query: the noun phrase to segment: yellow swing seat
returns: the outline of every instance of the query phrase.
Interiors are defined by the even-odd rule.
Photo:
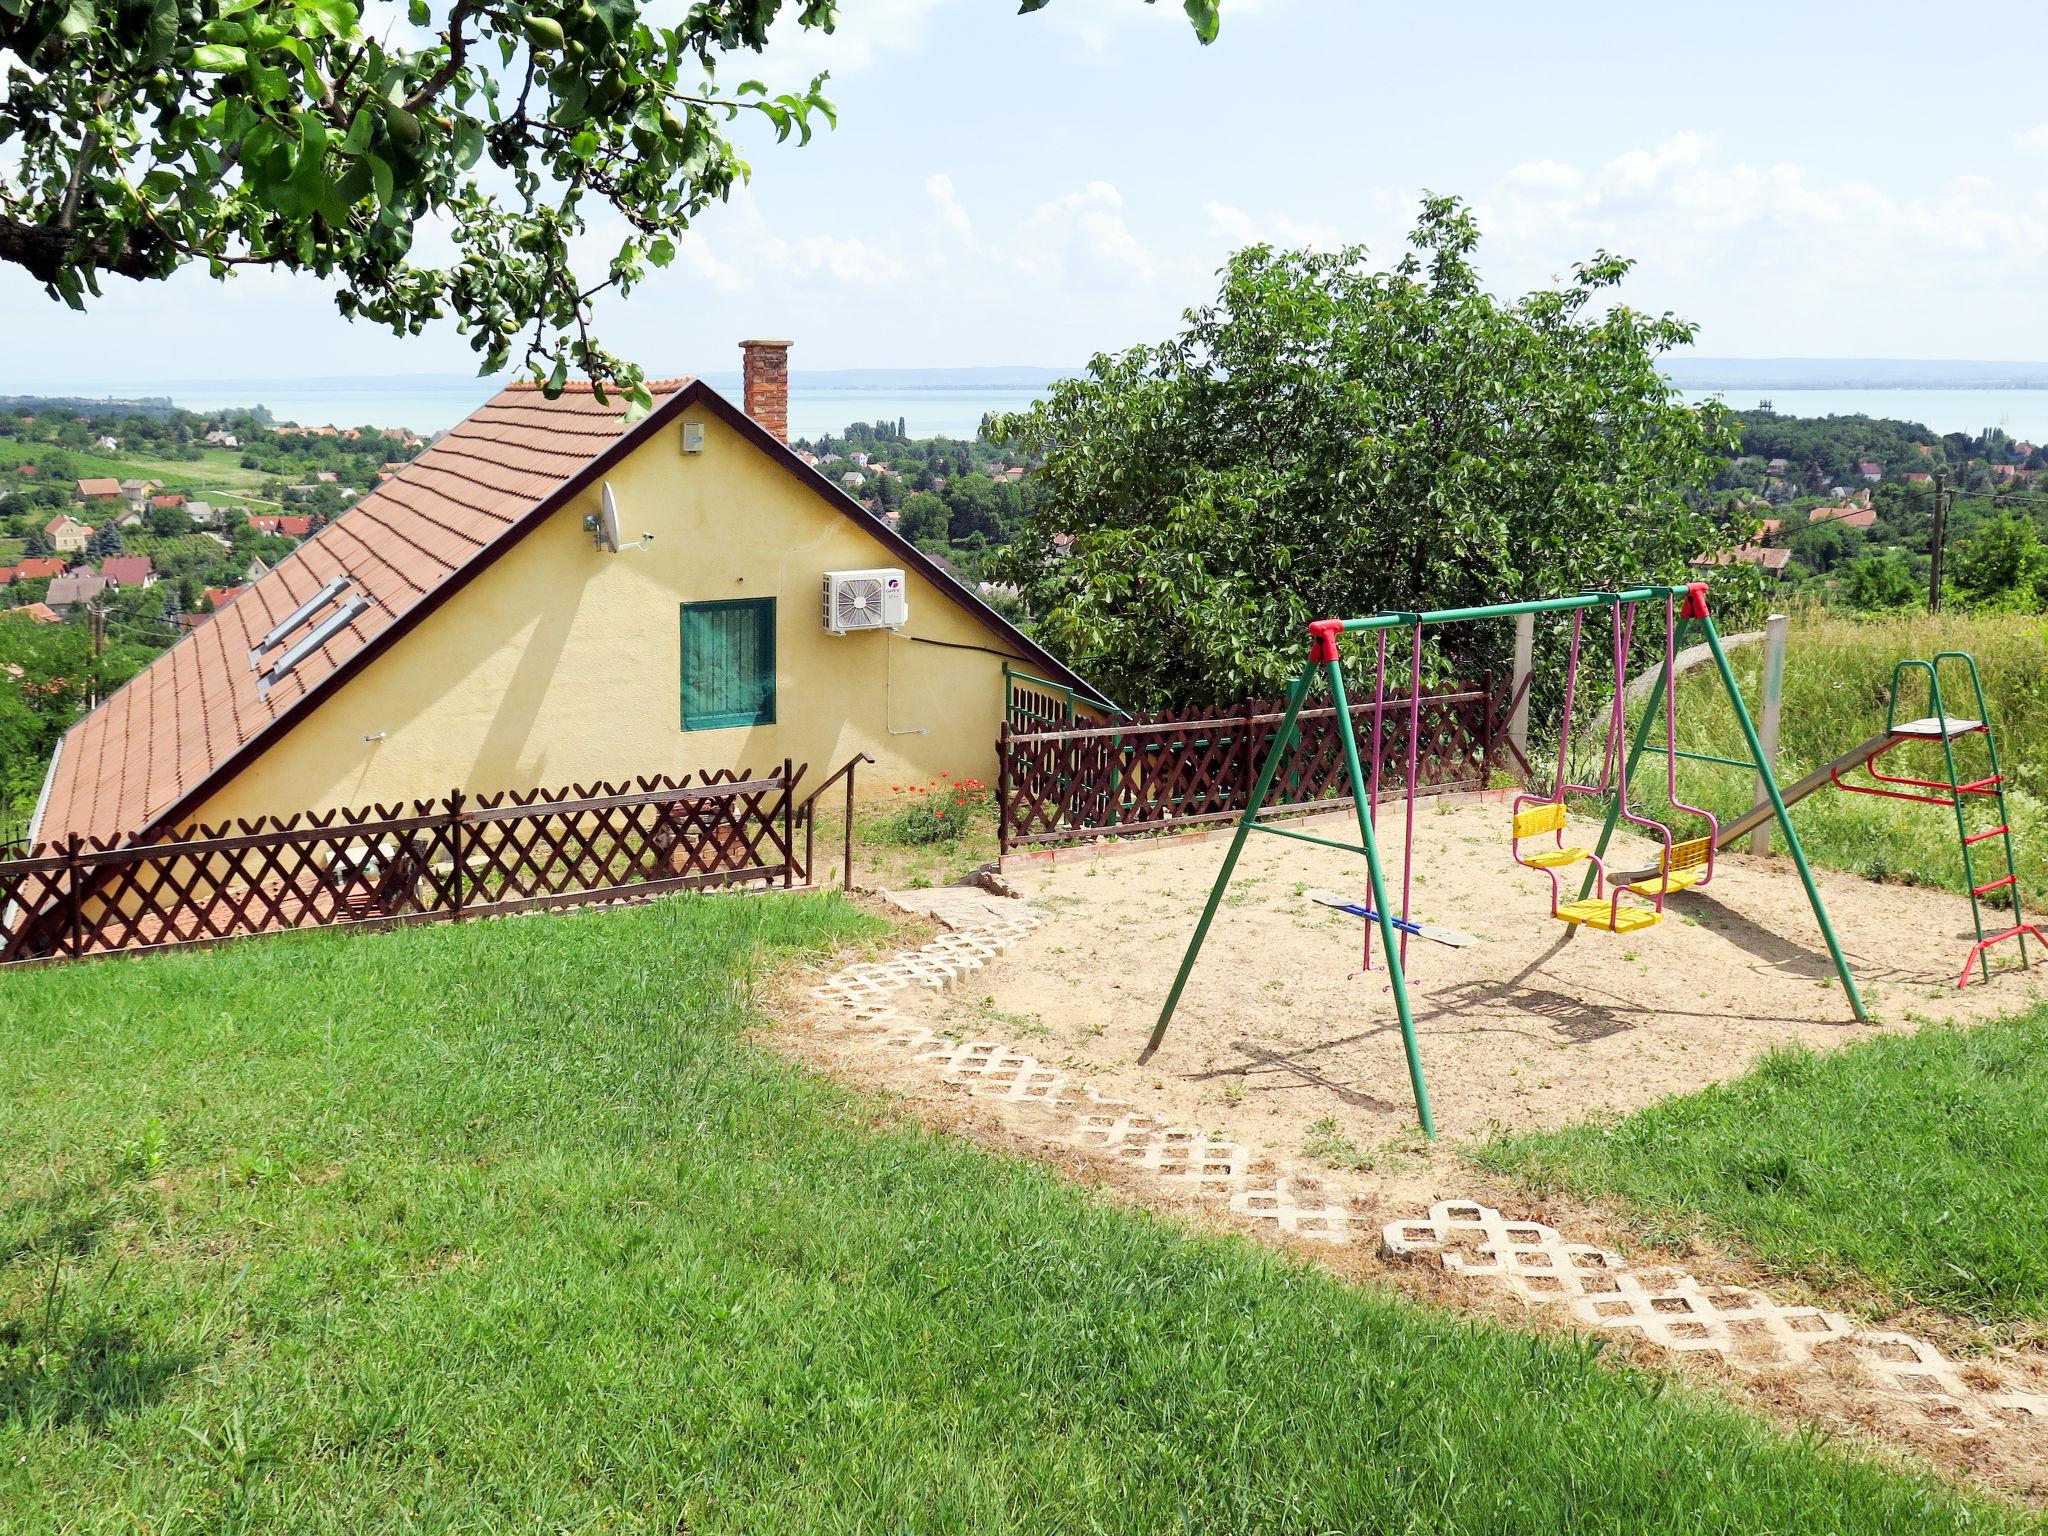
[[[1708,838],[1700,837],[1673,846],[1661,870],[1628,884],[1627,889],[1644,896],[1654,898],[1688,890],[1705,878],[1707,871],[1706,866],[1710,851]]]
[[[1629,906],[1615,907],[1611,899],[1595,897],[1564,903],[1557,908],[1556,916],[1564,922],[1619,934],[1632,932],[1658,924],[1663,914],[1654,909]]]
[[[1513,834],[1517,840],[1561,831],[1566,823],[1566,809],[1562,803],[1550,803],[1517,813],[1513,819]],[[1589,860],[1592,856],[1589,850],[1575,845],[1516,854],[1518,861],[1526,866],[1541,868],[1557,868]]]

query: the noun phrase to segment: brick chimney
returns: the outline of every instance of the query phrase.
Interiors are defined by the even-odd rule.
[[[757,339],[743,341],[743,410],[779,441],[788,442],[788,351],[791,344],[788,340]]]

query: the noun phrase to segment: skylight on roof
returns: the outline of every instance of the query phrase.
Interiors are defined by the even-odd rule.
[[[371,599],[358,594],[339,609],[331,613],[280,657],[258,680],[258,698],[264,700],[272,687],[291,673],[298,664],[311,655],[371,605]]]
[[[250,667],[257,668],[265,655],[284,643],[293,633],[315,617],[354,582],[351,576],[344,574],[334,578],[277,624],[250,653]]]

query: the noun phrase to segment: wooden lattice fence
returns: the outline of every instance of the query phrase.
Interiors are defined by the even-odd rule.
[[[0,964],[137,951],[312,927],[440,921],[583,903],[642,899],[672,890],[753,882],[784,887],[808,882],[814,801],[796,799],[806,768],[786,762],[767,776],[741,769],[474,797],[455,791],[441,799],[191,828],[144,843],[71,837],[0,861]],[[846,776],[851,786],[852,763],[819,785]]]
[[[1276,742],[1284,705],[1259,700],[1228,710],[1165,712],[1114,724],[1030,731],[1004,726],[999,745],[999,828],[1001,849],[1201,826],[1241,815],[1255,787],[1259,768]],[[1418,794],[1483,787],[1504,743],[1492,673],[1476,685],[1424,696],[1415,733]],[[1349,803],[1344,760],[1334,705],[1305,709],[1260,814],[1324,810]],[[1402,794],[1407,775],[1410,702],[1405,698],[1351,706],[1352,722],[1368,772],[1377,752],[1381,793]]]

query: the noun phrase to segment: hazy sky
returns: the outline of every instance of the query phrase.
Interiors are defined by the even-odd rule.
[[[1697,320],[1704,354],[2048,358],[2048,102],[2033,84],[2038,15],[2019,6],[1590,3],[1393,5],[1370,0],[1225,0],[1222,38],[1200,48],[1174,0],[1060,0],[1025,18],[1010,0],[842,0],[842,31],[772,49],[759,71],[781,85],[828,66],[842,125],[807,148],[759,146],[753,186],[687,232],[677,265],[599,316],[608,334],[656,373],[730,369],[741,336],[792,336],[799,368],[1077,363],[1094,351],[1166,334],[1183,308],[1208,296],[1222,254],[1252,238],[1324,245],[1354,239],[1393,255],[1421,189],[1460,194],[1480,210],[1489,282],[1516,291],[1602,246],[1640,259],[1630,301]],[[468,371],[473,359],[452,329],[408,342],[339,318],[316,282],[248,274],[221,285],[196,275],[148,288],[118,282],[90,315],[74,316],[13,270],[0,273],[0,388],[52,382]]]

